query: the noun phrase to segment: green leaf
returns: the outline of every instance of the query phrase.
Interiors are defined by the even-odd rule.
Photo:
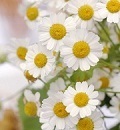
[[[109,130],[120,130],[120,123],[118,124]]]

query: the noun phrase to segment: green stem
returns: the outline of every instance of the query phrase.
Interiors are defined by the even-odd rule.
[[[113,42],[105,28],[103,27],[102,23],[98,22],[98,23],[105,33],[109,40],[112,44],[114,46],[115,46],[114,42]]]

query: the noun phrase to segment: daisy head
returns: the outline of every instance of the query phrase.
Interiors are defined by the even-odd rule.
[[[110,100],[110,104],[113,105],[109,108],[112,113],[114,113],[116,118],[120,121],[120,94],[119,94],[116,96],[112,97],[111,102]]]
[[[78,29],[75,31],[70,32],[70,35],[65,38],[63,42],[64,42],[64,44],[61,49],[61,56],[63,57],[63,61],[68,67],[74,69],[72,70],[76,70],[80,68],[82,71],[89,70],[90,68],[90,66],[95,66],[99,60],[99,59],[102,55],[102,46],[99,42],[99,37],[93,33],[83,29]]]
[[[95,112],[91,112],[93,113],[89,116],[82,118],[79,119],[77,124],[75,128],[73,129],[76,130],[104,130],[103,126],[103,122],[102,115],[100,112],[96,111],[93,111]]]
[[[70,14],[74,15],[74,17],[77,21],[77,25],[81,27],[79,28],[83,28],[92,29],[94,21],[94,20],[101,21],[101,18],[96,15],[96,5],[98,1],[99,0],[89,0],[91,1],[87,0],[82,1],[78,0],[71,0],[68,4],[67,10]]]
[[[65,87],[66,88],[64,80],[61,78],[60,78],[54,82],[50,84],[50,90],[49,88],[48,93],[49,97],[50,95],[54,95],[56,93],[60,91],[65,91]]]
[[[63,101],[64,105],[67,106],[66,109],[67,113],[68,111],[72,117],[74,117],[78,115],[80,115],[81,118],[83,118],[87,116],[90,116],[92,111],[94,111],[96,109],[96,105],[100,104],[98,103],[100,102],[96,99],[98,95],[98,92],[96,91],[94,91],[94,86],[92,85],[88,86],[87,82],[77,82],[75,88],[75,89],[71,87],[67,87],[69,88],[65,91],[64,95],[65,97]]]
[[[65,38],[70,31],[75,30],[76,26],[76,24],[73,18],[71,17],[66,18],[66,15],[64,13],[61,13],[57,14],[52,14],[50,17],[46,18],[48,17],[43,18],[42,24],[39,27],[39,41],[41,41],[43,46],[44,44],[48,50],[50,50],[59,51],[61,46],[63,45],[63,38]]]
[[[61,92],[60,92],[56,93],[57,94],[51,96],[46,99],[43,100],[43,102],[41,110],[40,121],[41,123],[45,123],[49,124],[48,127],[48,128],[52,127],[54,128],[55,127],[56,129],[63,130],[67,127],[71,128],[75,126],[73,125],[76,124],[78,120],[77,117],[71,117],[70,115],[66,110],[66,106],[64,105],[62,101],[64,97],[64,94]],[[49,126],[50,124],[50,127]],[[43,129],[43,126],[42,127]]]
[[[26,115],[31,116],[35,116],[39,115],[40,109],[40,100],[39,102],[40,98],[40,93],[36,92],[34,95],[30,90],[25,90],[24,95],[25,99],[25,103],[24,110],[26,114]]]
[[[17,39],[13,38],[12,40],[11,38],[11,43],[8,48],[8,59],[14,63],[18,65],[20,65],[20,64],[25,62],[26,61],[25,58],[26,55],[28,50],[29,40],[27,39]]]
[[[120,1],[118,0],[99,0],[101,1],[97,3],[97,13],[100,17],[104,19],[105,18],[107,18],[107,22],[112,23],[112,22],[115,23],[119,23],[120,21]]]
[[[40,76],[42,77],[40,78],[43,78],[49,74],[54,68],[55,61],[55,57],[53,56],[52,52],[49,51],[44,47],[39,44],[40,45],[36,44],[33,44],[35,45],[30,46],[28,50],[28,52],[26,56],[26,68],[33,77],[36,78]]]
[[[31,0],[33,1],[27,0],[28,1],[24,0],[22,2],[22,3],[19,8],[19,11],[22,16],[24,16],[24,18],[27,24],[31,29],[35,27],[36,23],[39,21],[41,21],[41,17],[45,16],[45,15],[44,11],[40,9],[40,5],[41,1],[35,0]]]

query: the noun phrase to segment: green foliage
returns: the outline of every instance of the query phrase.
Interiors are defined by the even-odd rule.
[[[120,130],[120,123],[118,124],[109,130]]]

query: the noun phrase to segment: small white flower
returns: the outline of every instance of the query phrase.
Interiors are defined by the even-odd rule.
[[[28,26],[32,29],[34,29],[38,22],[40,22],[43,16],[46,16],[46,12],[41,9],[40,7],[41,1],[39,0],[31,0],[33,1],[29,0],[23,0],[22,3],[19,8],[19,11],[22,16],[24,16],[24,18]]]
[[[40,78],[43,78],[49,74],[54,68],[55,61],[55,57],[51,54],[53,53],[51,52],[44,47],[39,44],[40,45],[36,44],[33,44],[35,45],[30,46],[28,50],[28,53],[26,55],[26,68],[33,77],[36,78],[40,76],[42,77]]]
[[[28,50],[29,40],[27,39],[17,39],[13,38],[12,40],[11,38],[11,43],[8,47],[8,58],[10,61],[10,62],[14,63],[19,66],[20,64],[25,62],[25,57]]]
[[[80,68],[82,71],[89,70],[90,68],[90,66],[95,66],[99,60],[99,59],[102,55],[102,46],[99,42],[99,37],[93,33],[83,29],[78,29],[69,33],[71,34],[65,38],[63,42],[64,42],[64,44],[61,49],[61,56],[63,57],[63,61],[68,67],[74,69],[72,70],[76,70]]]
[[[96,5],[98,1],[99,0],[86,0],[82,1],[78,0],[72,0],[68,3],[68,7],[67,10],[70,14],[74,15],[74,17],[77,21],[77,25],[81,27],[79,28],[83,28],[92,29],[94,26],[94,21],[101,21],[101,17],[98,17],[100,16],[96,14]]]
[[[43,18],[42,24],[40,24],[39,29],[39,41],[40,41],[43,43],[41,44],[46,46],[48,50],[53,50],[58,52],[60,49],[60,48],[63,44],[63,38],[66,37],[67,34],[71,31],[76,29],[76,24],[73,18],[71,17],[66,18],[66,15],[64,13],[61,13],[57,14],[52,14],[48,19],[47,17]]]
[[[37,116],[35,115],[39,116],[40,112],[40,100],[39,102],[40,98],[40,93],[36,92],[34,95],[30,90],[25,90],[24,94],[26,102],[25,105],[24,110],[26,114],[26,115],[31,116]]]
[[[96,105],[100,104],[98,103],[100,102],[96,99],[98,95],[98,92],[96,91],[94,91],[94,86],[92,85],[91,84],[88,88],[88,86],[87,82],[77,82],[74,90],[72,87],[68,87],[68,88],[65,92],[65,94],[64,92],[65,97],[63,101],[63,102],[66,107],[66,111],[69,112],[72,117],[74,117],[78,115],[80,115],[81,118],[84,118],[86,116],[90,116],[92,111],[94,111],[96,109]]]
[[[119,23],[120,21],[120,1],[118,0],[99,0],[101,1],[97,3],[97,11],[98,9],[97,14],[103,19],[107,18],[107,22],[112,23],[112,22],[115,23]]]
[[[61,78],[60,78],[54,82],[50,84],[50,90],[49,88],[48,93],[49,97],[50,95],[54,95],[56,93],[60,91],[65,91],[65,87],[66,88],[64,80]]]
[[[95,87],[96,90],[103,89],[107,89],[105,90],[111,91],[111,84],[112,86],[111,82],[112,76],[110,74],[110,70],[106,68],[102,68],[104,69],[96,69],[94,70],[92,78],[88,81],[90,85],[92,83]],[[102,101],[103,99],[104,101],[105,96],[105,92],[99,92],[99,94],[98,99]],[[110,93],[106,93],[108,96],[112,96],[114,94]]]
[[[94,111],[91,115],[83,118],[80,118],[75,128],[71,130],[104,130],[103,126],[103,122],[102,115],[100,112],[96,111]]]
[[[110,100],[110,104],[113,105],[109,108],[112,113],[114,113],[116,118],[120,121],[120,93],[119,95],[112,97],[111,102]]]
[[[56,127],[56,130],[58,129],[61,130],[65,130],[66,127],[73,128],[76,123],[77,123],[78,119],[77,117],[71,117],[69,113],[65,110],[66,106],[64,105],[62,101],[63,101],[64,96],[62,92],[60,92],[56,93],[56,94],[49,97],[48,98],[43,100],[43,103],[41,109],[40,122],[43,123],[44,123],[42,126],[42,130],[49,130],[47,128],[48,128],[53,127],[53,128]],[[45,129],[45,125],[46,123],[47,129],[46,127]]]

